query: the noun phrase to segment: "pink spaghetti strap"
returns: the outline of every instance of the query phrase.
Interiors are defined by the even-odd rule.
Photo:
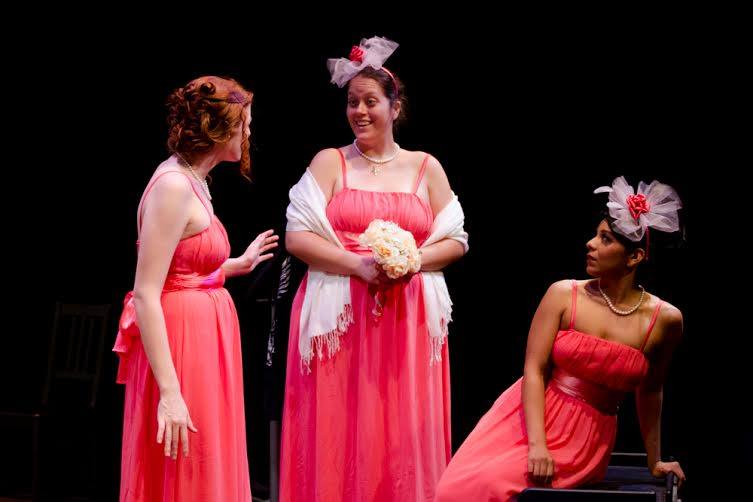
[[[644,340],[640,348],[642,352],[647,342],[656,323],[660,310],[663,305],[664,301],[660,300],[654,312]]]
[[[211,219],[213,214],[202,196],[194,185],[193,179],[186,173],[174,170],[168,170],[159,174],[150,181],[145,190],[138,208],[138,230],[140,231],[143,215],[142,211],[143,207],[143,203],[156,182],[162,176],[169,173],[176,173],[184,175],[188,180],[191,187],[194,193],[205,208]]]
[[[577,282],[574,280],[571,281],[572,287],[572,295],[571,316],[568,330],[573,330],[574,328],[576,316],[577,294]]]
[[[416,193],[419,187],[425,172],[428,161],[431,156],[427,154],[424,159],[420,168],[415,184],[413,188],[412,193]]]
[[[340,149],[338,147],[337,151],[340,156],[341,162],[341,166],[343,182],[343,189],[347,188],[347,182],[346,163],[344,155]]]

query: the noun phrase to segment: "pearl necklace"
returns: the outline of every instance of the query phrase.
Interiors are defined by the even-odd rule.
[[[189,162],[181,155],[176,151],[175,154],[184,166],[188,168],[192,175],[200,184],[205,194],[210,201],[213,199],[210,193],[208,185],[205,179],[201,179],[194,170]]]
[[[621,310],[616,308],[611,300],[601,288],[600,279],[598,285],[599,292],[606,302],[608,306],[614,313],[618,315],[625,316],[632,314],[634,312],[640,307],[644,300],[645,293],[645,289],[640,285],[637,286],[641,289],[641,294],[639,300],[636,305],[631,308],[627,310]]]
[[[354,140],[353,144],[358,154],[371,163],[371,167],[370,165],[372,175],[378,175],[381,171],[379,166],[390,162],[394,160],[399,153],[401,147],[395,142],[395,149],[394,153],[390,156],[386,158],[382,159],[377,159],[370,157],[365,154],[358,148],[357,144],[357,140]]]

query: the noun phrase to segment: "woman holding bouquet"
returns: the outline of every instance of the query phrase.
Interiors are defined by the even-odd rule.
[[[382,65],[398,44],[376,36],[353,48],[349,59],[331,59],[328,63],[333,82],[348,89],[346,115],[355,136],[354,144],[318,152],[298,184],[291,189],[286,238],[287,250],[310,265],[292,307],[281,456],[281,499],[285,501],[433,501],[435,487],[451,455],[450,432],[449,368],[446,341],[451,305],[441,270],[464,255],[468,248],[462,209],[439,162],[428,154],[403,150],[394,142],[393,127],[399,119],[404,96],[401,81]],[[388,270],[393,279],[376,263],[373,251],[358,240],[375,220],[390,221],[414,237],[401,240],[395,251],[420,259],[420,268],[395,262]],[[420,251],[411,248],[413,238]]]

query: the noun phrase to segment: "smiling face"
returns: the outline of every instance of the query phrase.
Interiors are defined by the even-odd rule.
[[[400,102],[391,103],[381,84],[374,79],[358,75],[350,81],[348,89],[347,118],[357,140],[364,143],[368,144],[379,140],[392,131],[393,125],[400,112]]]

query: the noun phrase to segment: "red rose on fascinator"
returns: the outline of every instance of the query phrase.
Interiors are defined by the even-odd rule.
[[[359,63],[363,61],[364,53],[364,51],[358,46],[354,45],[351,50],[349,57],[351,61],[359,62]]]
[[[636,220],[638,220],[641,214],[645,214],[649,212],[650,207],[644,194],[637,194],[628,196],[627,201],[628,208],[630,212],[632,217]]]

